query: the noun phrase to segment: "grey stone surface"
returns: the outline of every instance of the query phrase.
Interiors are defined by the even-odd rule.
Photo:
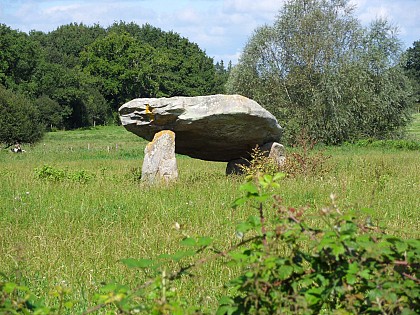
[[[126,129],[143,138],[151,141],[156,133],[162,130],[170,130],[176,133],[176,153],[187,155],[199,159],[214,161],[229,161],[241,158],[248,158],[250,153],[255,146],[280,140],[282,129],[274,116],[254,101],[239,95],[212,95],[210,96],[159,98],[143,98],[135,99],[121,106],[119,111],[122,124]]]
[[[282,166],[284,163],[286,159],[285,149],[283,145],[279,143],[275,142],[270,142],[272,143],[267,143],[261,146],[260,149],[262,152],[266,152],[266,156],[270,157],[271,158],[275,161],[276,161],[277,165]]]
[[[248,167],[250,164],[249,160],[245,159],[236,159],[228,162],[226,168],[226,175],[241,175],[245,172],[244,171],[243,167]]]
[[[178,172],[175,154],[175,135],[172,131],[164,130],[155,134],[153,141],[148,144],[145,149],[145,155],[142,170],[142,180],[150,184],[157,184],[163,182],[168,183],[178,179]]]

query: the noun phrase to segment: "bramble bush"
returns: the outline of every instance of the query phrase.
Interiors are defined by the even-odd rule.
[[[72,172],[66,169],[62,169],[48,165],[44,165],[43,167],[35,169],[35,174],[36,178],[44,180],[53,181],[63,181],[67,180],[75,182],[85,183],[94,178],[94,174],[82,169],[83,170],[74,171]]]
[[[284,164],[280,167],[280,171],[285,173],[289,177],[296,177],[301,176],[305,177],[318,176],[322,176],[329,171],[328,161],[331,157],[324,154],[323,150],[314,150],[316,144],[315,140],[311,138],[304,128],[296,137],[296,142],[294,146],[295,151],[288,154]]]
[[[420,241],[415,239],[404,240],[387,234],[378,226],[373,225],[369,215],[362,215],[356,211],[341,211],[336,204],[334,194],[330,205],[319,212],[320,224],[313,226],[308,224],[311,218],[305,215],[305,209],[298,209],[284,206],[279,196],[274,196],[274,208],[277,214],[270,222],[266,222],[263,203],[272,196],[263,192],[259,188],[278,184],[269,176],[265,176],[256,184],[250,182],[241,187],[247,194],[235,202],[236,207],[253,199],[259,217],[251,217],[247,224],[241,224],[241,233],[258,232],[259,237],[247,248],[231,254],[234,263],[242,266],[244,270],[243,274],[228,284],[235,289],[236,295],[223,298],[217,314],[376,314],[417,314],[420,310],[420,282],[419,278],[420,254]]]
[[[184,249],[171,255],[165,254],[152,259],[140,259],[128,258],[120,261],[128,267],[143,269],[151,278],[134,288],[118,284],[107,284],[97,292],[94,299],[97,304],[82,313],[88,314],[100,311],[109,314],[204,314],[209,312],[191,303],[175,289],[175,280],[185,275],[192,276],[190,271],[195,268],[205,268],[206,263],[215,259],[228,260],[228,264],[241,267],[241,275],[226,284],[229,294],[220,299],[216,315],[256,314],[418,314],[420,310],[420,239],[403,239],[386,234],[380,226],[373,224],[368,211],[342,210],[337,206],[335,196],[331,194],[331,204],[313,216],[304,208],[286,207],[280,196],[275,194],[280,186],[279,182],[285,175],[278,172],[275,176],[266,174],[256,177],[248,177],[248,181],[239,188],[244,194],[234,202],[234,207],[252,207],[256,213],[237,226],[238,243],[225,250],[216,249],[210,237],[185,237],[181,242]],[[3,276],[4,280],[0,280],[0,314],[64,314],[76,304],[67,298],[65,290],[56,289],[57,305],[46,307],[25,287],[12,282]],[[177,262],[180,268],[173,272],[169,271],[168,262]]]
[[[275,160],[267,155],[267,152],[262,151],[260,147],[256,146],[252,151],[250,155],[250,160],[247,160],[246,164],[239,165],[240,170],[246,177],[250,176],[251,177],[257,177],[263,174],[268,174],[273,175],[279,172],[280,170],[279,166]]]
[[[314,150],[316,144],[316,140],[312,140],[304,128],[297,136],[293,152],[288,153],[286,158],[282,165],[280,165],[272,158],[268,156],[267,152],[261,150],[258,146],[251,151],[250,160],[247,160],[247,163],[239,166],[242,172],[247,177],[257,177],[266,174],[274,176],[277,173],[282,172],[288,177],[305,177],[324,176],[330,169],[328,162],[330,156],[324,154],[323,150]]]

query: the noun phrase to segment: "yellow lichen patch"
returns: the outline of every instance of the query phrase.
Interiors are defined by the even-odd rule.
[[[153,141],[155,141],[155,139],[157,139],[164,135],[164,134],[168,134],[170,137],[174,139],[175,137],[175,133],[173,131],[169,130],[163,130],[159,132],[154,135],[154,137]]]
[[[152,122],[154,121],[154,115],[152,111],[152,109],[149,104],[146,104],[146,107],[145,112],[151,123]]]
[[[145,153],[147,152],[149,155],[151,151],[152,153],[153,147],[154,149],[155,144],[158,140],[160,138],[165,135],[168,135],[171,139],[171,141],[175,141],[175,134],[173,131],[169,130],[163,130],[156,133],[155,133],[154,137],[152,141],[148,143],[145,149]]]

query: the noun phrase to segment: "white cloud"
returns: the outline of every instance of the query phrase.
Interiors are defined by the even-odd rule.
[[[32,29],[44,31],[51,31],[62,25],[74,22],[82,22],[89,25],[96,23],[106,27],[116,21],[134,22],[140,25],[149,23],[166,31],[172,30],[196,43],[212,57],[216,60],[224,59],[226,63],[230,60],[236,62],[246,42],[256,28],[264,24],[272,24],[279,10],[286,0],[138,0],[0,0],[0,21],[13,28],[28,31]],[[419,0],[350,0],[358,6],[355,13],[364,25],[378,17],[385,17],[395,24],[399,25],[403,40],[411,45],[414,40],[419,40],[420,28],[420,9]]]
[[[223,5],[223,9],[228,12],[235,12],[248,14],[253,13],[259,15],[265,15],[266,17],[270,17],[277,12],[282,5],[286,1],[279,0],[275,1],[271,0],[225,0]]]

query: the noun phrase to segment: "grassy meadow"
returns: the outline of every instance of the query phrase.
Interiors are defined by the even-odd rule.
[[[179,241],[185,236],[209,236],[215,239],[215,246],[223,250],[238,241],[234,225],[256,211],[249,207],[232,210],[232,202],[241,195],[238,189],[242,182],[241,178],[225,176],[226,163],[207,162],[182,156],[178,156],[179,179],[177,183],[164,187],[147,187],[137,180],[140,173],[144,147],[147,142],[128,132],[122,126],[107,126],[85,130],[50,132],[35,146],[24,146],[25,154],[14,154],[6,150],[0,151],[0,275],[27,285],[33,292],[49,301],[48,292],[56,286],[69,287],[72,298],[79,301],[76,308],[81,312],[92,305],[93,294],[105,283],[115,281],[133,286],[143,281],[147,275],[140,271],[129,269],[119,261],[124,258],[151,258],[163,253],[173,253],[180,249]],[[331,156],[328,160],[329,170],[324,176],[288,178],[282,181],[278,194],[282,196],[285,204],[296,207],[309,206],[308,212],[314,214],[329,203],[330,194],[335,193],[341,210],[371,208],[375,219],[385,226],[388,233],[409,238],[420,238],[420,151],[400,149],[392,147],[367,147],[352,145],[323,148],[324,153]],[[214,261],[195,271],[195,278],[180,279],[177,291],[205,308],[214,309],[223,290],[223,284],[238,272],[221,261]],[[416,114],[414,123],[410,128],[410,137],[420,141],[420,114]],[[41,178],[48,170],[53,172],[51,177]],[[182,226],[181,231],[175,228],[176,222]]]

